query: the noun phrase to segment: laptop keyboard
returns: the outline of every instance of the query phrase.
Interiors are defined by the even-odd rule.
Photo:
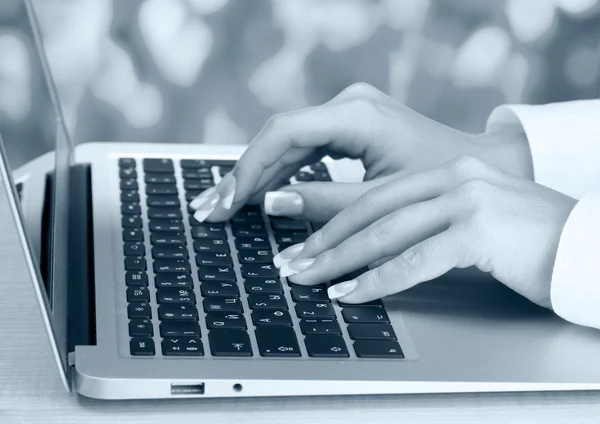
[[[121,211],[127,309],[130,354],[134,356],[221,357],[300,357],[306,355],[312,358],[404,358],[403,353],[382,302],[376,301],[361,305],[347,305],[327,298],[327,285],[351,279],[353,274],[318,286],[299,286],[280,278],[271,260],[277,252],[306,239],[313,229],[307,222],[285,218],[266,216],[258,205],[248,205],[237,212],[228,223],[199,223],[186,203],[215,184],[215,176],[223,176],[233,168],[235,162],[227,161],[151,159],[120,158],[119,163]],[[292,182],[331,181],[326,165],[320,162],[297,174]],[[184,191],[181,197],[175,170],[177,164],[180,168]]]

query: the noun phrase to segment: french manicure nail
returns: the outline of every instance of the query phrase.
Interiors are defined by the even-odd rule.
[[[265,193],[264,207],[265,211],[268,215],[281,216],[296,216],[301,215],[304,209],[304,201],[301,195],[297,192],[279,191],[274,191]]]
[[[284,264],[289,262],[296,258],[302,251],[306,243],[300,243],[289,247],[278,254],[273,258],[273,262],[276,268],[281,268]]]
[[[280,272],[280,277],[287,277],[292,276],[306,270],[314,263],[315,259],[313,258],[306,258],[304,259],[300,259],[296,260],[286,263],[281,267]]]
[[[217,187],[211,187],[203,192],[189,203],[190,208],[194,209],[198,209],[200,207],[212,197],[217,191]]]
[[[219,185],[220,189],[219,188],[221,199],[221,206],[225,209],[229,210],[232,206],[235,194],[236,184],[236,179],[232,173],[228,173],[221,181]]]
[[[358,284],[357,280],[352,280],[344,282],[334,285],[330,286],[327,291],[328,296],[332,300],[345,296],[354,291]]]
[[[193,216],[197,221],[202,222],[214,211],[220,199],[219,193],[214,193],[212,196],[205,200],[203,204],[199,206]]]

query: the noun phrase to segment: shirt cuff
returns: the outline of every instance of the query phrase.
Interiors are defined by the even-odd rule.
[[[598,247],[600,240],[600,192],[588,194],[581,199],[571,213],[566,223],[561,236],[555,261],[551,285],[551,299],[552,307],[556,314],[573,323],[600,329],[600,274],[598,270]]]
[[[518,105],[506,105],[496,108],[489,117],[487,127],[489,131],[507,125],[521,125],[528,139],[532,155],[535,181],[577,199],[600,187],[600,100],[583,100],[538,106]]]

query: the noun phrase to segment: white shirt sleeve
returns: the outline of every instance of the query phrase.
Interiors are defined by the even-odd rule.
[[[562,232],[553,271],[551,286],[551,301],[553,310],[561,317],[571,322],[600,329],[600,275],[597,265],[600,255],[600,100],[588,100],[537,106],[515,105],[502,106],[493,111],[488,121],[488,129],[503,125],[520,124],[527,136],[532,154],[535,181],[541,184],[580,200],[571,213]]]

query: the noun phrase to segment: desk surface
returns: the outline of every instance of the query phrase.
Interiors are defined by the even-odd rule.
[[[549,423],[582,422],[597,423],[600,416],[600,393],[545,393],[511,394],[375,396],[292,398],[170,400],[160,401],[98,401],[66,393],[60,381],[35,300],[32,286],[27,274],[11,215],[7,210],[3,189],[0,189],[0,424],[54,423],[73,424],[119,423],[162,424],[173,422],[210,424],[244,422],[248,424],[269,422],[278,423],[374,423],[378,422],[419,423],[472,423],[540,422]]]

